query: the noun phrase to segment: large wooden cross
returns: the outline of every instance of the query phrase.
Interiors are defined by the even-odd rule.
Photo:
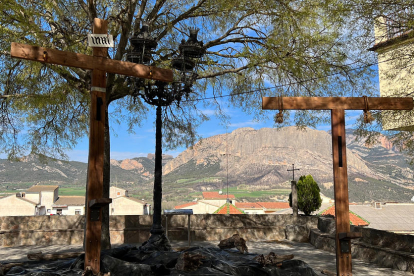
[[[262,102],[262,109],[271,110],[331,110],[332,143],[333,157],[334,190],[335,208],[336,234],[336,253],[337,275],[352,275],[351,244],[349,239],[361,237],[359,233],[350,232],[348,182],[346,154],[345,129],[345,110],[366,110],[368,105],[370,110],[408,110],[413,109],[413,98],[409,97],[405,98],[399,98],[395,97],[389,98],[340,97],[263,97]]]
[[[13,57],[46,63],[92,70],[91,93],[90,122],[89,147],[87,182],[87,203],[85,257],[85,267],[91,267],[94,274],[98,274],[100,269],[101,233],[102,207],[108,205],[112,200],[108,198],[103,198],[103,178],[105,113],[107,108],[106,101],[106,73],[111,73],[143,78],[158,80],[166,82],[172,82],[173,75],[171,70],[155,68],[129,62],[107,59],[107,48],[97,47],[93,47],[93,56],[27,45],[24,44],[12,43],[11,48],[11,56]],[[106,20],[95,18],[93,24],[93,34],[107,34],[108,29]]]

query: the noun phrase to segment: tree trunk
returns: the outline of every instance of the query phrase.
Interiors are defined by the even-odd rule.
[[[155,161],[154,179],[153,202],[154,206],[153,211],[153,224],[151,230],[151,234],[162,234],[163,230],[161,222],[161,212],[162,190],[162,106],[158,105],[156,109],[156,138]]]
[[[104,142],[104,156],[103,179],[103,198],[109,198],[110,188],[110,139],[109,120],[108,107],[105,113],[105,119]],[[109,220],[109,205],[105,205],[107,206],[102,207],[102,213],[101,236],[101,249],[110,249],[111,247],[110,239]]]

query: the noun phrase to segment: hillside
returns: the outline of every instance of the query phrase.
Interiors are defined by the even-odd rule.
[[[333,186],[331,137],[327,132],[309,129],[302,131],[293,126],[280,129],[265,128],[258,130],[247,128],[238,129],[228,134],[218,135],[204,139],[182,153],[177,157],[166,164],[164,168],[165,182],[173,185],[178,176],[192,179],[190,188],[195,191],[225,188],[227,181],[227,162],[228,164],[228,181],[230,187],[242,187],[250,190],[284,188],[290,187],[289,182],[292,178],[292,173],[287,171],[294,163],[296,168],[301,168],[295,175],[311,174],[320,185],[322,191],[325,195],[333,197]],[[372,148],[368,148],[356,141],[352,131],[348,131],[347,141],[348,147],[347,154],[350,196],[350,201],[369,201],[373,200],[388,201],[409,201],[412,196],[413,192],[405,188],[414,185],[413,172],[406,162],[404,156],[393,148],[389,141],[382,140]],[[200,174],[199,181],[193,176],[195,171],[202,171],[209,171],[209,179],[206,180],[204,174]]]
[[[279,129],[264,128],[257,130],[250,128],[241,128],[227,134],[217,135],[203,139],[174,158],[164,154],[163,198],[167,201],[191,200],[200,195],[200,191],[226,189],[228,184],[232,191],[237,191],[246,196],[265,196],[269,199],[284,199],[293,174],[287,171],[293,163],[299,170],[295,175],[311,174],[319,184],[322,192],[327,196],[333,197],[333,189],[331,136],[328,132],[309,129],[302,131],[293,126]],[[391,143],[384,137],[380,137],[378,143],[370,148],[360,142],[356,142],[352,130],[347,130],[347,152],[350,200],[355,202],[372,201],[391,201],[408,202],[414,195],[413,169],[409,167],[403,154],[395,150]],[[51,183],[63,186],[85,189],[87,163],[49,159],[44,162],[39,161],[35,156],[29,156],[16,163],[0,159],[0,182],[3,183],[1,191],[25,187],[38,183]],[[131,193],[148,200],[152,198],[152,187],[154,164],[154,154],[148,156],[122,160],[111,160],[111,183],[128,189]]]
[[[0,183],[18,184],[19,183],[53,183],[63,185],[85,186],[87,169],[87,163],[72,161],[65,161],[49,158],[40,160],[37,156],[29,155],[16,162],[0,159]],[[153,177],[154,160],[151,155],[150,158],[146,157],[139,157],[131,159],[119,160],[111,160],[111,176],[113,180],[122,183],[130,182],[136,184],[144,183]],[[168,161],[173,156],[166,156]]]

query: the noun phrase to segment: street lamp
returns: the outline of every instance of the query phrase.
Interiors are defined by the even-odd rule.
[[[205,53],[205,49],[202,41],[197,40],[198,29],[190,28],[190,34],[187,42],[183,39],[179,47],[179,54],[173,57],[170,65],[179,72],[179,75],[173,83],[167,83],[160,81],[154,81],[135,78],[129,78],[128,80],[134,91],[132,95],[141,97],[146,103],[156,106],[156,138],[155,161],[153,201],[154,199],[153,214],[153,224],[150,231],[151,235],[149,243],[159,244],[159,239],[164,237],[164,230],[161,223],[162,180],[162,107],[170,106],[174,102],[178,105],[183,97],[187,98],[191,92],[193,84],[197,78],[196,68],[199,61]],[[150,65],[152,60],[152,55],[157,45],[157,40],[150,35],[148,24],[143,24],[141,30],[129,38],[133,49],[127,54],[127,60],[131,62]]]

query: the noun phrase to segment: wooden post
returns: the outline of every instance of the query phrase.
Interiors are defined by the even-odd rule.
[[[350,240],[339,239],[339,233],[350,233],[349,207],[348,186],[347,163],[346,157],[345,124],[345,113],[343,109],[333,109],[331,112],[332,136],[333,165],[334,187],[335,211],[336,233],[336,259],[337,275],[342,276],[348,276],[352,275],[352,266],[351,245]]]
[[[90,122],[89,156],[88,161],[87,198],[87,214],[86,233],[85,256],[85,267],[90,266],[94,274],[98,274],[100,271],[101,231],[102,211],[100,206],[90,204],[92,200],[98,200],[102,198],[103,192],[103,175],[104,153],[104,136],[106,101],[106,72],[95,68],[92,72],[91,95]],[[93,34],[107,34],[107,21],[96,18],[94,19]],[[106,58],[107,54],[107,48],[103,48],[93,47],[93,57],[99,57]]]
[[[361,238],[361,233],[350,233],[349,208],[348,181],[346,156],[345,125],[345,110],[366,110],[368,101],[370,110],[411,110],[414,106],[413,99],[410,97],[365,98],[361,97],[262,97],[262,110],[331,110],[332,138],[333,162],[334,186],[336,230],[336,253],[337,275],[342,276],[348,276],[352,275],[351,245],[350,240],[356,238]]]
[[[92,70],[90,121],[88,169],[86,212],[87,221],[86,226],[85,261],[85,271],[87,266],[91,267],[94,274],[98,274],[100,269],[101,229],[101,207],[105,206],[111,203],[111,199],[106,198],[102,198],[103,192],[103,173],[104,151],[104,129],[106,105],[106,73],[111,73],[166,82],[173,82],[173,74],[172,70],[146,66],[139,64],[117,60],[112,60],[107,58],[107,48],[102,48],[94,47],[92,56],[23,44],[12,42],[10,53],[11,57],[51,64]],[[107,21],[101,19],[95,18],[93,28],[93,34],[107,34]]]

